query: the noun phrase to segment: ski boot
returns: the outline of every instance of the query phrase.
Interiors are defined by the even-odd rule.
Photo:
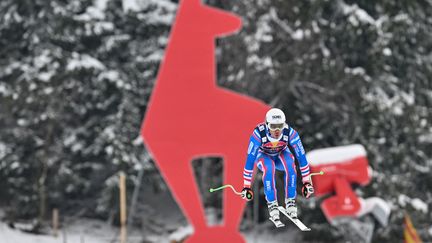
[[[286,211],[289,216],[294,219],[298,218],[297,217],[297,208],[296,204],[295,199],[286,198],[285,201],[286,207]]]
[[[280,220],[280,218],[278,206],[278,202],[277,201],[273,201],[275,202],[268,203],[269,215],[270,215],[269,219],[274,223],[277,228],[285,226]]]

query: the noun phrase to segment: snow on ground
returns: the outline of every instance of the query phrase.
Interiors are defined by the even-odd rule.
[[[70,223],[62,223],[63,227],[59,230],[59,236],[56,238],[51,235],[37,235],[23,232],[17,229],[12,229],[5,223],[0,221],[0,242],[3,243],[118,243],[119,227],[110,226],[107,222],[91,219],[86,219],[70,220],[66,219],[65,221]],[[146,223],[144,227],[128,229],[128,243],[135,243],[150,242],[154,243],[169,242],[174,239],[180,239],[194,230],[185,220],[182,215],[179,215],[178,207],[170,200],[170,196],[165,193],[156,198],[146,199],[146,204],[151,203],[152,210],[156,210],[156,214],[147,214],[142,216]],[[269,221],[258,225],[250,226],[246,229],[241,231],[247,243],[256,243],[261,242],[272,243],[295,242],[300,235],[300,232],[295,225],[286,222],[286,227],[279,229],[275,229],[274,225]],[[152,204],[157,201],[159,204]]]
[[[112,241],[116,237],[115,233],[118,231],[109,227],[104,223],[91,220],[80,220],[70,227],[61,229],[57,238],[51,235],[39,235],[27,233],[20,230],[11,228],[3,222],[0,222],[0,242],[5,243],[65,243],[69,242],[73,243],[77,242],[100,243],[107,243]]]
[[[169,242],[191,232],[193,230],[184,217],[175,201],[169,192],[163,192],[155,193],[150,186],[145,186],[141,192],[139,202],[141,206],[141,210],[138,218],[142,219],[142,227],[136,227],[128,230],[128,243],[139,243],[146,242],[156,243]],[[74,220],[66,218],[62,218],[61,223],[62,227],[59,232],[59,236],[56,238],[51,235],[36,235],[23,232],[17,229],[12,229],[4,222],[0,222],[0,243],[118,243],[119,228],[115,227],[104,221],[91,219],[78,219]],[[262,242],[271,243],[294,242],[300,241],[301,233],[294,224],[286,221],[286,227],[277,230],[270,221],[256,225],[252,225],[249,221],[250,226],[240,231],[248,243],[255,243]],[[217,212],[214,210],[205,210],[209,212],[206,216],[211,219],[211,212]],[[0,218],[3,218],[2,212],[0,208]]]
[[[8,226],[6,222],[0,221],[0,243],[112,243],[119,242],[119,237],[120,227],[111,226],[109,223],[100,220],[80,218],[81,219],[73,219],[67,218],[65,219],[61,219],[61,226],[58,232],[58,236],[54,237],[51,229],[46,229],[47,233],[38,235],[25,232],[20,229],[30,228],[30,226],[26,227],[26,225],[22,223],[15,223],[15,229]],[[143,237],[140,229],[133,229],[128,232],[128,243],[142,243]],[[4,218],[4,213],[2,209],[0,209],[0,218]],[[149,242],[169,242],[167,241],[159,241],[158,240]]]
[[[286,226],[278,229],[274,227],[273,223],[269,222],[263,223],[264,224],[257,225],[246,231],[242,231],[242,233],[245,238],[247,243],[263,243],[261,242],[270,243],[278,243],[297,242],[301,242],[301,231],[293,224],[287,221],[284,221]]]
[[[24,232],[18,229],[12,229],[5,222],[0,222],[0,242],[3,243],[115,243],[120,242],[119,236],[120,232],[120,228],[118,227],[111,226],[106,222],[98,220],[88,219],[79,219],[79,220],[72,222],[70,226],[64,227],[59,230],[58,237],[54,237],[52,234],[44,235],[38,235]],[[141,229],[134,228],[134,229],[128,231],[127,243],[133,243],[152,242],[156,243],[163,242],[169,242],[169,233],[160,232],[160,234],[152,233],[142,233]]]
[[[23,232],[16,229],[12,229],[3,222],[0,222],[0,242],[5,243],[93,243],[107,243],[118,242],[119,229],[115,227],[111,227],[106,222],[95,220],[86,219],[77,221],[72,225],[60,231],[58,237],[50,235],[37,235]],[[271,243],[294,242],[295,238],[299,235],[297,231],[296,226],[288,224],[284,229],[275,229],[271,222],[268,222],[242,232],[243,235],[248,243],[255,243],[262,242]],[[184,232],[188,233],[192,231],[191,226],[183,226],[177,231],[172,233],[162,232],[159,234],[148,234],[141,235],[140,231],[136,229],[128,233],[128,243],[155,242],[153,243],[166,242],[170,242],[174,239],[180,239]]]

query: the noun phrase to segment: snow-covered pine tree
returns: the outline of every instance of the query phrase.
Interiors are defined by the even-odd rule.
[[[230,2],[214,0],[214,4],[238,13],[244,19],[244,28],[238,35],[220,40],[219,71],[219,83],[226,87],[261,99],[272,105],[280,107],[287,111],[287,119],[302,135],[307,150],[324,147],[355,143],[361,143],[367,147],[371,166],[376,172],[370,185],[358,190],[364,197],[380,196],[395,206],[387,230],[378,230],[374,236],[374,241],[397,241],[401,239],[402,210],[414,211],[416,224],[423,240],[431,239],[426,221],[431,217],[431,212],[423,210],[425,205],[432,205],[432,196],[428,188],[432,185],[430,174],[431,164],[431,130],[430,126],[431,82],[427,81],[431,73],[428,40],[432,31],[428,14],[432,9],[429,1],[406,2],[383,1],[379,2],[361,1],[295,1],[285,0],[275,1],[261,0],[244,2]],[[327,225],[319,209],[310,211],[311,217]],[[323,234],[308,234],[309,240],[322,239]],[[333,229],[333,240],[341,236]]]
[[[38,215],[45,216],[42,208],[60,207],[67,212],[76,212],[82,209],[89,215],[109,216],[107,208],[116,205],[104,205],[104,189],[119,170],[124,170],[132,175],[143,166],[149,171],[149,179],[156,171],[152,164],[141,164],[145,152],[139,136],[141,122],[168,36],[169,29],[177,6],[169,1],[151,1],[140,7],[126,6],[121,0],[51,1],[6,1],[0,2],[1,10],[0,38],[1,48],[0,92],[1,110],[0,155],[1,161],[0,180],[2,184],[0,191],[0,202],[11,209],[10,218],[33,218]],[[157,175],[152,182],[161,183]]]

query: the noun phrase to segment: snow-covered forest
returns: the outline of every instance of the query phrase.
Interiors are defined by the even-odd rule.
[[[48,233],[52,208],[59,208],[63,218],[101,220],[110,226],[119,226],[118,171],[126,171],[128,195],[132,195],[141,170],[143,174],[133,227],[149,235],[167,235],[188,226],[153,161],[146,159],[147,153],[139,134],[141,125],[178,6],[178,1],[160,0],[1,0],[0,5],[0,194],[1,221],[9,228],[24,223],[29,223],[31,232]],[[372,181],[365,187],[357,188],[356,193],[364,197],[378,196],[392,207],[388,226],[374,230],[372,242],[402,242],[404,211],[410,215],[421,239],[425,242],[432,241],[432,59],[432,0],[407,1],[385,0],[378,1],[352,0],[319,1],[265,0],[242,1],[210,0],[203,2],[235,13],[243,18],[243,28],[238,34],[217,40],[218,85],[261,100],[284,110],[289,123],[299,131],[306,150],[357,143],[366,146],[370,166],[374,171]],[[329,226],[317,204],[318,200],[312,203],[300,202],[306,222],[314,222],[315,232],[295,235],[298,242],[343,242],[343,234],[336,228]],[[203,201],[210,215],[218,216],[221,198],[206,191],[209,187],[220,182],[221,166],[217,158],[208,158],[194,164],[197,180],[201,180]],[[265,220],[252,221],[250,214],[255,209],[247,208],[241,230],[252,240],[252,234],[271,232]],[[167,213],[163,205],[169,206],[176,223],[169,224],[163,219]],[[259,210],[266,211],[266,204]]]

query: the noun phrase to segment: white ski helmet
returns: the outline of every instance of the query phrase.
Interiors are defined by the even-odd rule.
[[[284,124],[286,120],[285,115],[283,111],[277,108],[271,108],[266,114],[266,123],[269,124]]]

